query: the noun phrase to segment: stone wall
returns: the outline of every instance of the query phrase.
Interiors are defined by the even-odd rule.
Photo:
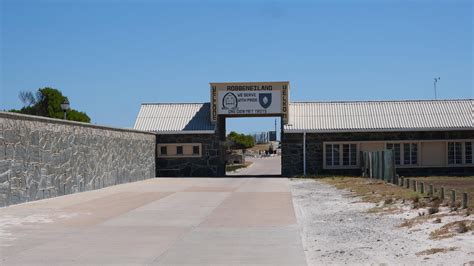
[[[14,204],[105,187],[118,184],[155,177],[155,135],[148,133],[131,130],[104,127],[81,123],[31,116],[0,112],[0,206]]]
[[[217,134],[165,134],[161,135],[157,135],[157,143],[202,143],[202,156],[197,158],[193,157],[175,158],[156,158],[157,174],[158,177],[214,177],[225,176],[225,165],[224,160],[221,155],[223,154],[222,151]]]
[[[282,176],[285,176],[289,177],[299,175],[303,175],[304,171],[303,166],[303,134],[287,134],[283,133],[281,137],[281,160]]]
[[[361,175],[361,169],[323,169],[323,142],[338,141],[370,141],[413,140],[437,140],[460,139],[474,139],[474,131],[470,131],[432,131],[410,132],[389,132],[367,133],[363,132],[343,133],[307,133],[306,138],[307,174],[312,175],[322,175],[326,174],[343,175]],[[282,135],[282,176],[294,176],[303,174],[303,134],[289,134],[287,133]],[[463,175],[474,174],[474,167],[444,167],[438,167],[436,168],[402,168],[397,169],[397,173],[404,176],[421,175]]]

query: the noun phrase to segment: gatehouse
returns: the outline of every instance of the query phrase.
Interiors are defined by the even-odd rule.
[[[474,126],[472,118],[472,107],[474,103],[473,99],[373,101],[294,102],[290,101],[290,81],[279,82],[244,82],[210,83],[210,101],[205,103],[142,103],[134,128],[138,130],[153,132],[156,136],[156,176],[179,177],[183,176],[206,177],[225,176],[225,158],[226,118],[243,117],[281,117],[281,176],[316,175],[325,174],[361,175],[361,152],[393,149],[398,174],[407,176],[412,175],[472,175],[474,171]]]

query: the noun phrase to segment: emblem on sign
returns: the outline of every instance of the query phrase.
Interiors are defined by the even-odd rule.
[[[266,109],[271,105],[272,101],[272,94],[270,93],[260,93],[259,96],[259,102],[262,107]]]
[[[234,93],[228,92],[230,93],[228,93],[224,95],[222,103],[224,111],[225,110],[233,110],[237,109],[238,103],[237,98]]]

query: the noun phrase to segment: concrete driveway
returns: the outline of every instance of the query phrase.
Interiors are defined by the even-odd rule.
[[[157,178],[144,181],[116,186],[103,189],[18,205],[0,209],[0,261],[2,265],[27,264],[33,265],[110,264],[132,265],[155,264],[173,265],[180,264],[203,265],[215,264],[220,265],[263,264],[272,265],[306,265],[305,256],[296,219],[288,180],[283,178],[267,178],[263,179],[249,178]]]
[[[256,158],[246,157],[246,161],[249,161],[253,163],[252,165],[246,168],[241,169],[237,172],[227,174],[228,176],[237,175],[254,176],[256,175],[275,176],[281,175],[281,156],[276,156],[274,157],[268,157]]]

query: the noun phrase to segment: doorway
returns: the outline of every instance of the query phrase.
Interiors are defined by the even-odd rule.
[[[280,116],[274,116],[270,117],[225,117],[225,139],[224,143],[225,149],[226,176],[281,176],[281,126],[282,122]]]

